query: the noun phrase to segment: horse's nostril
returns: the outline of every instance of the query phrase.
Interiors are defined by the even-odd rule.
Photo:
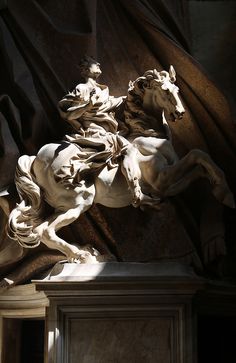
[[[185,111],[180,111],[176,110],[176,114],[178,117],[182,117],[184,115]]]

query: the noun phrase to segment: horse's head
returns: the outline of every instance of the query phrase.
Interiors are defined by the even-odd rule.
[[[176,74],[173,66],[170,66],[169,72],[165,71],[158,72],[156,69],[145,72],[143,76],[139,78],[131,84],[134,91],[142,100],[142,105],[144,109],[148,112],[149,111],[153,114],[159,110],[164,110],[167,119],[175,120],[180,118],[184,115],[185,110],[179,96],[179,88],[174,84],[176,80]]]

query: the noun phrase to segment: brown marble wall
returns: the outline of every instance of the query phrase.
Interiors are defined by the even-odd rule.
[[[101,363],[135,363],[139,362],[146,363],[171,363],[174,345],[173,336],[173,320],[168,317],[158,318],[154,317],[150,319],[147,318],[143,319],[134,318],[120,319],[109,318],[89,320],[90,319],[76,319],[70,320],[68,329],[70,334],[68,350],[70,358],[69,359],[70,363]]]

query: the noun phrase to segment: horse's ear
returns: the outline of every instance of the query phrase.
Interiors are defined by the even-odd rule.
[[[170,81],[173,83],[176,81],[176,73],[174,68],[171,64],[169,70]]]
[[[128,86],[128,91],[129,91],[133,90],[134,86],[134,81],[133,83],[130,79]]]

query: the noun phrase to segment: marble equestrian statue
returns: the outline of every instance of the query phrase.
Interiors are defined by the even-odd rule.
[[[179,96],[179,88],[175,85],[176,77],[174,69],[171,65],[169,72],[165,71],[149,70],[129,84],[127,97],[110,97],[108,87],[97,83],[97,79],[101,72],[99,63],[87,56],[81,61],[80,70],[86,82],[77,85],[74,91],[66,95],[59,103],[59,111],[63,119],[71,124],[74,133],[66,136],[62,142],[48,144],[42,147],[36,156],[23,155],[19,158],[16,170],[15,181],[20,201],[10,213],[8,224],[8,234],[22,246],[28,248],[34,248],[42,242],[50,248],[61,251],[69,261],[76,261],[82,263],[100,261],[104,257],[91,247],[82,247],[70,244],[57,235],[58,230],[76,220],[95,203],[114,208],[120,208],[130,205],[142,208],[162,208],[163,202],[168,198],[182,192],[195,180],[203,177],[208,179],[212,186],[212,192],[217,200],[230,207],[234,207],[234,200],[226,181],[223,171],[215,164],[207,153],[196,149],[192,150],[179,160],[172,145],[168,122],[181,119],[185,110]]]

